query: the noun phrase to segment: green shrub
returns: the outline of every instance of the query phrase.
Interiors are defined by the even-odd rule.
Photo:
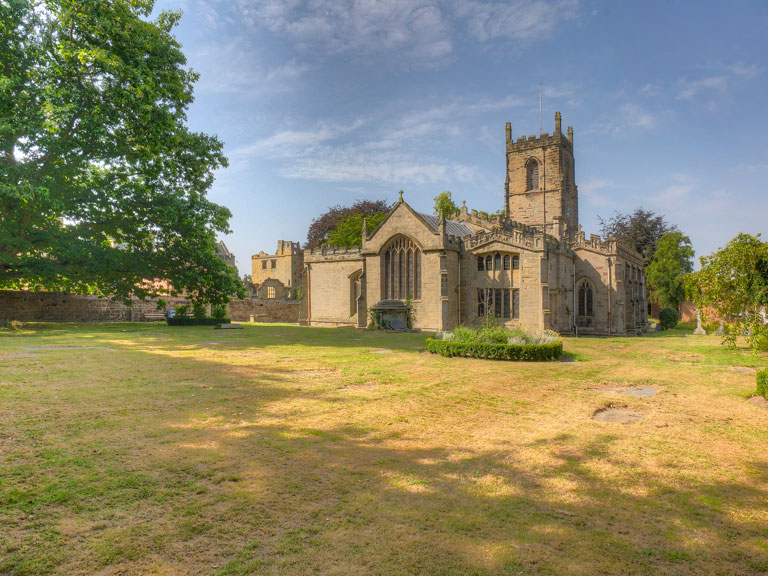
[[[173,318],[167,318],[167,324],[170,326],[213,326],[219,324],[226,324],[231,323],[231,319],[226,317],[218,318],[206,317],[200,318],[185,316],[177,316]]]
[[[176,315],[176,317],[184,317],[188,315],[190,307],[188,304],[180,304],[182,305],[178,305],[174,308]]]
[[[756,377],[757,387],[756,391],[758,395],[762,396],[768,400],[768,369],[764,369],[759,371],[758,370]]]
[[[225,305],[216,305],[212,307],[212,317],[215,319],[220,320],[226,317],[227,310]]]
[[[659,322],[664,330],[671,329],[677,325],[679,318],[678,314],[676,310],[672,308],[665,308],[660,311],[659,316]]]
[[[449,357],[474,357],[488,359],[526,361],[544,361],[556,359],[562,354],[563,347],[561,341],[545,344],[503,344],[483,342],[466,342],[442,340],[427,338],[426,343],[426,349],[430,352]]]
[[[193,302],[193,317],[197,319],[202,319],[206,317],[206,305],[201,302]]]

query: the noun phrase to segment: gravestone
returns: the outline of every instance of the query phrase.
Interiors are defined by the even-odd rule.
[[[701,322],[701,317],[700,310],[697,310],[697,325],[693,333],[695,335],[706,335],[706,332],[703,328]]]
[[[724,325],[724,321],[721,319],[719,322],[719,326],[716,331],[715,334],[715,335],[722,336],[723,334]]]

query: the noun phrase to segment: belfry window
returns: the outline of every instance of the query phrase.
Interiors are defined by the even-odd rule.
[[[584,280],[581,284],[578,291],[578,316],[593,316],[593,290],[589,280]]]
[[[385,250],[382,259],[382,276],[383,284],[382,289],[383,299],[405,300],[411,298],[417,300],[421,298],[421,251],[411,239],[403,236],[397,236]]]
[[[527,175],[526,181],[527,183],[527,190],[537,190],[539,187],[539,166],[537,161],[533,160],[528,162],[526,169]]]

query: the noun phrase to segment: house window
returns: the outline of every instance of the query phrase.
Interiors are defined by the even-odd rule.
[[[578,316],[593,316],[593,290],[591,285],[588,280],[584,280],[581,284],[578,291]]]
[[[411,298],[417,300],[421,298],[421,252],[417,245],[410,239],[404,236],[398,236],[385,249],[381,260],[383,269],[382,277],[383,283],[382,292],[384,299],[390,299],[405,300]]]
[[[503,296],[503,318],[510,318],[510,314],[511,310],[510,305],[510,290],[505,288]]]
[[[267,269],[267,262],[266,260],[262,260],[262,269]]]
[[[485,289],[477,289],[477,298],[478,302],[477,313],[479,317],[485,316]]]
[[[267,299],[275,299],[276,297],[276,290],[275,286],[267,286],[267,293],[266,295]]]
[[[477,270],[479,271],[483,271],[484,269],[484,258],[482,257],[478,257],[477,260]]]
[[[485,266],[487,271],[492,271],[493,260],[491,255],[488,255],[485,260]]]
[[[444,273],[445,274],[441,274],[441,296],[446,297],[448,296],[448,275]]]
[[[276,260],[272,259],[274,260],[271,260],[271,268],[274,269],[276,268]]]
[[[501,264],[502,260],[501,259],[501,255],[497,252],[494,257],[494,269],[497,271],[501,270]]]
[[[530,160],[527,166],[527,190],[537,190],[539,187],[539,169],[538,162],[534,160]]]
[[[519,256],[514,256],[512,259],[512,269],[515,270],[519,270],[520,266],[520,260]]]
[[[494,315],[498,318],[502,317],[502,289],[495,289],[494,302]]]
[[[506,270],[510,270],[511,266],[511,259],[510,255],[504,255],[503,260],[503,269]]]

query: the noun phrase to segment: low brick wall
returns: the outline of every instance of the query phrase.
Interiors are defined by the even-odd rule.
[[[146,315],[156,316],[158,312],[156,299],[144,301],[134,299],[131,306],[94,296],[85,296],[46,292],[0,291],[0,320],[18,320],[24,322],[109,322],[148,321],[157,319]],[[297,301],[267,300],[246,300],[233,300],[227,307],[227,315],[236,321],[249,321],[252,314],[255,321],[278,322],[298,322],[302,303]],[[191,302],[182,298],[164,297],[170,308]]]

